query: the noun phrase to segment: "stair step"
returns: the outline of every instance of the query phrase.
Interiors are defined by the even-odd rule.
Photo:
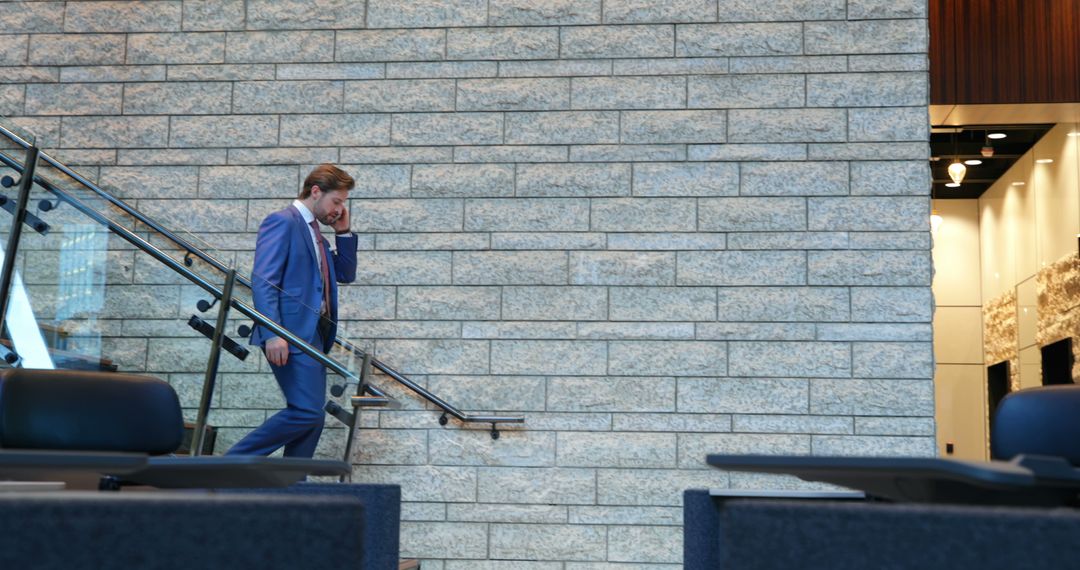
[[[399,563],[399,570],[414,570],[420,568],[420,561],[415,559],[402,559]]]

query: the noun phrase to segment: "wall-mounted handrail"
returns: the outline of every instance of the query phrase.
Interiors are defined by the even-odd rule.
[[[166,228],[154,220],[95,184],[46,153],[40,152],[39,159],[60,171],[145,225],[219,271],[227,272],[231,269],[224,263]],[[383,363],[373,358],[372,365],[390,377],[459,420],[468,423],[524,423],[524,418],[519,416],[477,416],[466,414],[402,375]],[[20,136],[0,124],[0,132],[25,148],[32,146]],[[362,357],[365,352],[348,341],[338,338],[334,342],[352,354]],[[271,326],[252,318],[282,338],[297,338],[289,332],[289,337],[279,334],[277,330],[285,330],[263,316],[264,320],[275,325]],[[388,397],[384,392],[369,384],[364,387],[366,391],[377,397]],[[40,177],[35,176],[35,182],[57,195],[60,190],[43,180],[39,182]],[[250,288],[253,282],[247,277],[237,274],[236,282]],[[338,367],[327,366],[348,380],[358,381],[356,375],[338,373]],[[217,299],[221,299],[221,292],[215,288],[202,287]],[[316,357],[321,363],[329,359],[320,352],[321,359]],[[249,316],[242,308],[233,304],[242,313]],[[5,163],[11,160],[4,156]],[[250,312],[257,313],[249,307]],[[146,241],[148,247],[153,247]]]

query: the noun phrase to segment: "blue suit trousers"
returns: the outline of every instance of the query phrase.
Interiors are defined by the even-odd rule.
[[[291,353],[283,366],[270,365],[274,375],[286,399],[287,407],[270,417],[258,428],[247,435],[228,451],[226,455],[268,455],[284,446],[284,457],[312,458],[325,423],[324,404],[326,400],[326,368],[305,353]]]

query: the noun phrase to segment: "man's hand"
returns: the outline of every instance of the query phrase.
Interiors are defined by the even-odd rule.
[[[342,207],[342,213],[331,225],[336,234],[344,234],[350,232],[350,221],[349,206],[347,202]]]
[[[284,366],[288,358],[288,342],[279,337],[275,337],[265,342],[264,351],[268,361],[272,364],[278,366]]]

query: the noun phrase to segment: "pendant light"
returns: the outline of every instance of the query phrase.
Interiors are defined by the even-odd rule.
[[[956,136],[955,133],[953,138],[954,154],[954,161],[949,165],[947,170],[950,177],[955,184],[960,184],[965,176],[967,168],[957,157],[957,151]]]

